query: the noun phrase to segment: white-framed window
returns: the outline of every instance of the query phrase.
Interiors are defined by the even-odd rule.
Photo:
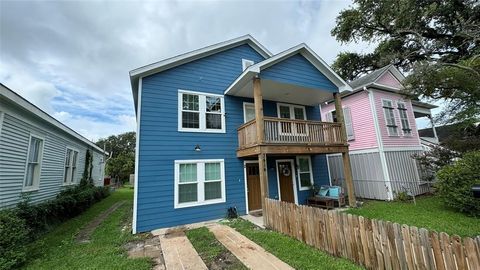
[[[221,95],[216,95],[214,94],[179,90],[178,95],[178,131],[198,132],[202,132],[225,133],[225,116],[224,97]]]
[[[398,101],[397,104],[397,108],[399,112],[399,115],[402,127],[402,132],[404,136],[409,136],[412,134],[412,130],[409,123],[407,112],[406,104],[403,102]]]
[[[254,103],[244,102],[243,105],[244,119],[244,123],[248,122],[254,119],[255,119],[255,107]]]
[[[41,171],[41,167],[43,152],[43,146],[44,142],[43,138],[38,137],[33,135],[30,135],[25,172],[25,176],[23,190],[26,191],[36,190],[39,188],[39,184]]]
[[[347,138],[348,141],[353,140],[355,139],[354,130],[350,107],[345,107],[341,110],[343,110],[344,119],[346,132]],[[337,111],[333,110],[326,114],[326,121],[329,122],[337,122],[336,112]]]
[[[225,202],[226,198],[225,191],[225,182],[224,159],[206,159],[204,160],[175,160],[175,186],[174,207],[179,208],[188,207]]]
[[[313,178],[311,159],[311,157],[309,156],[298,156],[296,157],[297,165],[297,169],[298,177],[297,177],[299,184],[299,190],[309,190],[313,184],[314,183]]]
[[[242,59],[242,71],[243,71],[249,67],[249,66],[254,65],[254,61],[246,59]]]
[[[75,177],[77,173],[77,171],[78,151],[74,149],[70,148],[67,148],[66,151],[64,169],[64,173],[63,184],[65,185],[74,184],[76,181]]]
[[[393,101],[391,100],[386,99],[382,99],[382,106],[383,108],[386,125],[388,131],[388,135],[391,136],[398,136],[398,126],[397,126],[394,112],[394,108]]]
[[[277,103],[277,112],[278,118],[297,120],[306,120],[306,111],[304,106],[288,104],[281,103]],[[279,121],[279,130],[281,135],[289,135],[293,134],[298,135],[307,135],[307,130],[305,123],[295,123],[295,124],[288,122],[283,123]]]

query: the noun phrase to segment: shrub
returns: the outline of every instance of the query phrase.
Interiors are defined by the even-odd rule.
[[[476,151],[465,154],[463,158],[451,165],[448,165],[441,169],[437,174],[438,180],[437,186],[439,194],[447,205],[459,211],[476,216],[480,216],[480,199],[474,198],[471,189],[474,184],[480,184],[480,151]]]
[[[20,265],[26,261],[26,245],[29,239],[29,232],[24,220],[18,217],[13,210],[0,211],[0,269],[11,269]]]
[[[0,211],[0,269],[11,269],[16,268],[26,260],[26,244],[35,239],[46,231],[51,226],[76,216],[86,210],[96,202],[108,196],[109,192],[108,187],[96,187],[85,181],[76,186],[67,188],[58,194],[55,199],[34,205],[26,198],[19,203],[16,208],[7,210]]]

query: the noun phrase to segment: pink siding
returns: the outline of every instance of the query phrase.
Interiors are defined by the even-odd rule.
[[[368,96],[366,92],[363,91],[342,99],[342,106],[350,108],[354,130],[355,139],[348,142],[350,143],[349,150],[355,150],[373,148],[377,147],[377,139],[375,134],[375,130],[372,113]],[[335,104],[332,103],[327,105],[322,105],[321,109],[322,111],[322,118],[325,121],[327,113],[335,109]]]
[[[402,86],[400,82],[392,75],[390,71],[388,71],[379,78],[376,82],[376,83],[392,87],[400,89]]]
[[[404,100],[402,96],[398,94],[394,93],[390,93],[382,91],[373,91],[374,97],[375,105],[379,123],[381,136],[385,147],[400,146],[419,146],[420,144],[411,102],[410,100]],[[396,123],[399,128],[399,136],[389,136],[388,131],[386,126],[385,117],[383,110],[382,103],[382,99],[389,99],[393,101],[394,112]],[[408,118],[410,126],[412,130],[412,136],[403,136],[401,129],[401,123],[399,113],[397,109],[397,101],[403,101],[406,105]]]

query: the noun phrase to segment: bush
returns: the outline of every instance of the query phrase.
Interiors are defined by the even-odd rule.
[[[16,208],[7,210],[0,211],[0,269],[11,269],[16,268],[26,261],[26,244],[47,231],[49,227],[76,216],[86,210],[96,202],[110,195],[108,187],[96,187],[86,181],[76,186],[67,188],[58,194],[55,199],[34,205],[32,205],[27,197],[19,203]]]
[[[0,269],[11,269],[25,262],[26,260],[26,245],[29,239],[29,231],[24,220],[18,217],[14,211],[10,210],[0,211]]]
[[[480,199],[474,198],[471,189],[474,184],[480,184],[480,151],[476,151],[465,154],[462,159],[459,160],[452,165],[448,165],[441,169],[437,174],[438,180],[437,186],[439,194],[447,205],[461,212],[476,216],[480,216]]]

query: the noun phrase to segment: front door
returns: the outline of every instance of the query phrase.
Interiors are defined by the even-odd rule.
[[[292,161],[279,161],[277,164],[277,169],[279,184],[280,193],[280,197],[281,201],[295,203],[295,197],[293,183],[294,172],[292,166]]]
[[[249,211],[253,211],[261,209],[261,193],[260,186],[259,167],[258,163],[246,163],[247,186],[248,200],[248,207]]]

